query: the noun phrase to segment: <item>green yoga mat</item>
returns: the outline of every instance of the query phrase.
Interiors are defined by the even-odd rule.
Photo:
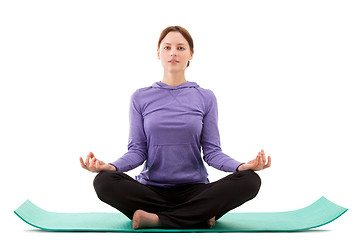
[[[286,231],[296,231],[305,230],[321,226],[331,222],[347,211],[348,209],[335,204],[323,197],[314,202],[314,203],[304,208],[293,211],[281,212],[249,213],[238,213],[230,212],[226,214],[216,222],[215,227],[211,229],[143,229],[133,230],[131,220],[121,213],[103,213],[99,212],[95,213],[59,213],[46,211],[38,207],[28,200],[23,203],[14,213],[27,223],[33,226],[44,230],[57,231],[101,231],[124,232],[233,232]]]

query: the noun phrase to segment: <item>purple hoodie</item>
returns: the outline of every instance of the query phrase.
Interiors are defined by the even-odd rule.
[[[211,90],[202,88],[195,82],[188,81],[175,87],[170,86],[162,82],[155,82],[152,86],[138,89],[132,94],[130,104],[130,126],[128,146],[128,152],[111,164],[116,167],[117,171],[125,172],[135,168],[145,162],[142,172],[136,176],[136,180],[143,184],[165,187],[170,187],[188,184],[209,183],[207,170],[202,160],[211,166],[226,172],[236,172],[237,167],[242,164],[222,152],[220,145],[220,139],[218,127],[218,112],[216,96]],[[203,160],[201,154],[201,146],[203,153]]]

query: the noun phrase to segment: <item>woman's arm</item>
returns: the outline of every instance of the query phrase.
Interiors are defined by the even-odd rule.
[[[220,145],[220,138],[218,126],[218,113],[217,100],[215,94],[210,90],[208,90],[208,94],[205,100],[206,104],[206,111],[203,120],[203,127],[200,141],[203,151],[204,157],[204,161],[209,165],[223,171],[228,172],[236,172],[238,167],[242,163],[234,159],[222,152]]]
[[[85,163],[80,156],[80,162],[82,167],[92,172],[98,172],[104,170],[111,170],[115,171],[124,172],[128,171],[142,164],[147,158],[147,142],[145,133],[144,128],[143,118],[141,113],[141,109],[138,104],[136,100],[138,96],[138,89],[131,95],[129,114],[130,125],[128,145],[128,151],[124,155],[113,162],[108,164],[101,161],[94,157],[94,154],[90,152],[87,157]]]
[[[139,166],[146,160],[148,156],[147,145],[147,138],[144,129],[144,120],[142,114],[142,110],[139,101],[141,98],[140,94],[139,89],[132,94],[130,102],[129,115],[129,121],[130,125],[129,129],[128,146],[128,151],[123,156],[119,158],[115,161],[110,164],[116,167],[117,171],[124,172],[128,171],[135,168]]]

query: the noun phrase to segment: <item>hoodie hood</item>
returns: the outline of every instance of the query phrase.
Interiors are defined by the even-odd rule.
[[[177,89],[186,88],[199,87],[199,85],[195,82],[188,81],[188,82],[181,84],[175,87],[171,86],[168,85],[160,81],[158,82],[153,83],[152,87],[155,88],[169,89],[173,90]]]

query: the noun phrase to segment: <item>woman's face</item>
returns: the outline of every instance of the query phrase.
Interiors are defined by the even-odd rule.
[[[183,71],[186,69],[188,61],[192,59],[192,54],[189,45],[187,41],[180,32],[171,31],[163,39],[158,50],[157,49],[158,55],[158,59],[160,59],[165,71],[174,72]],[[170,61],[175,59],[175,62]]]

